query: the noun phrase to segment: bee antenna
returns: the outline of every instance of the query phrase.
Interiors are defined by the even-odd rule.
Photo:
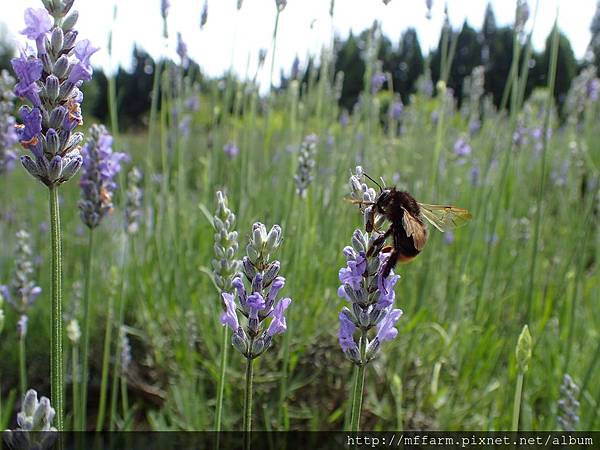
[[[365,176],[379,187],[381,193],[383,190],[383,189],[381,185],[375,180],[366,173],[364,173]]]

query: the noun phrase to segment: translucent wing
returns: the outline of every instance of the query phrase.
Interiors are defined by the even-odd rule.
[[[423,217],[439,230],[443,232],[462,226],[469,221],[472,217],[471,213],[465,209],[452,206],[434,205],[418,203]]]
[[[427,230],[425,226],[416,218],[412,215],[404,208],[402,208],[404,212],[403,217],[403,226],[407,236],[412,237],[414,245],[417,250],[421,251],[425,245],[427,241]]]

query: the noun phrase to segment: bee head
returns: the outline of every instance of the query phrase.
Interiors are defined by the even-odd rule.
[[[385,188],[387,189],[383,189],[377,198],[376,203],[376,207],[380,212],[384,213],[392,200],[392,189],[390,188]]]

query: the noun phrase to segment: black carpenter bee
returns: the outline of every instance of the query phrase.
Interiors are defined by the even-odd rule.
[[[390,256],[383,271],[383,276],[386,277],[398,262],[408,262],[418,255],[424,247],[428,238],[428,230],[426,221],[442,232],[464,225],[472,217],[469,211],[453,206],[425,204],[416,201],[410,193],[398,190],[394,187],[384,189],[374,180],[369,175],[364,174],[379,187],[380,192],[373,202],[353,201],[362,205],[370,206],[367,217],[366,226],[366,232],[378,231],[375,225],[380,215],[390,222],[390,227],[373,242],[368,251],[367,256],[372,256],[381,252],[389,252]],[[384,243],[391,236],[393,240],[391,246],[383,247]]]

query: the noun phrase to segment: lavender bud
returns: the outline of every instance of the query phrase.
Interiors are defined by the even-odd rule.
[[[278,261],[273,261],[268,267],[266,271],[264,276],[263,283],[265,287],[269,286],[271,283],[277,276],[280,270],[280,262]]]
[[[52,31],[50,43],[52,53],[57,54],[62,50],[64,42],[64,36],[63,31],[60,27],[55,27]]]
[[[60,155],[55,155],[51,161],[50,163],[49,172],[49,177],[50,181],[54,182],[58,180],[59,179],[62,172],[63,164],[62,159]]]
[[[232,343],[235,348],[241,353],[245,356],[248,352],[248,345],[246,337],[242,329],[240,328],[237,332],[233,334],[232,339]]]
[[[282,241],[282,231],[280,225],[274,225],[269,232],[266,241],[265,250],[267,254],[271,254],[275,250],[278,248]]]
[[[71,14],[67,16],[63,22],[62,27],[65,32],[72,30],[76,24],[79,16],[78,10],[74,10]]]
[[[231,280],[239,270],[241,265],[240,261],[235,258],[235,254],[238,248],[237,238],[237,234],[233,229],[235,222],[235,214],[228,208],[226,195],[222,191],[217,191],[216,195],[217,203],[216,211],[213,219],[215,228],[217,232],[214,237],[215,241],[214,247],[215,253],[217,259],[213,260],[213,267],[215,267],[214,261],[220,260],[220,263],[215,271],[215,278],[220,289],[225,292],[231,290]],[[254,277],[250,262],[244,257],[244,272],[250,281]]]
[[[10,448],[19,448],[42,449],[51,448],[57,436],[57,429],[51,425],[56,412],[51,406],[48,398],[42,397],[38,402],[37,392],[32,389],[27,391],[23,399],[21,410],[17,415],[17,423],[18,427],[15,431],[7,430],[4,434],[4,439]]]
[[[48,125],[49,129],[55,130],[60,129],[66,117],[67,112],[66,108],[62,106],[57,106],[59,107],[54,108],[50,114],[48,121]],[[61,148],[63,145],[67,142],[61,142]]]
[[[28,319],[27,315],[21,315],[20,318],[17,323],[17,335],[19,339],[24,339],[27,333],[27,329]]]
[[[59,57],[54,65],[53,69],[53,73],[56,77],[60,79],[64,78],[68,71],[70,67],[68,57],[65,55],[63,55]],[[64,46],[64,41],[63,44]]]
[[[244,273],[248,280],[249,281],[253,280],[256,275],[256,270],[249,257],[245,256],[244,256],[242,261]]]
[[[58,97],[59,93],[59,79],[53,75],[49,75],[46,80],[45,86],[46,96],[51,102],[55,102]],[[55,127],[58,128],[62,122],[58,122]]]

